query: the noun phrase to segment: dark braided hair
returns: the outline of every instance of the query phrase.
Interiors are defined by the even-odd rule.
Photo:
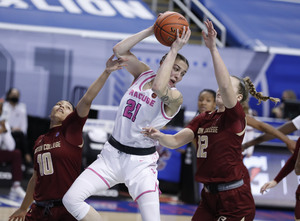
[[[241,101],[239,102],[244,103],[247,101],[248,101],[248,95],[249,93],[258,100],[258,104],[262,103],[260,102],[270,100],[276,104],[281,101],[279,100],[281,99],[268,96],[265,96],[261,93],[263,92],[257,92],[255,87],[253,83],[249,77],[246,77],[242,79],[236,76],[232,76],[240,81],[238,93],[242,94],[243,97]]]

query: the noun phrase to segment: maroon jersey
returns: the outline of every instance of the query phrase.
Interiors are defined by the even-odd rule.
[[[198,182],[205,183],[209,183],[228,182],[242,179],[248,172],[242,161],[242,151],[241,146],[243,139],[246,125],[245,114],[241,105],[238,101],[236,106],[230,109],[227,109],[223,112],[206,112],[199,115],[192,120],[186,127],[193,131],[196,138],[197,146],[197,169],[195,178]]]
[[[292,171],[294,170],[297,159],[298,154],[300,146],[300,139],[299,137],[296,144],[296,148],[293,154],[292,155],[285,164],[279,172],[277,176],[276,176],[274,180],[278,183]]]
[[[77,147],[82,144],[82,129],[87,118],[80,118],[75,109],[62,123],[62,125],[50,129],[48,133],[42,135],[36,140],[34,148],[34,168],[37,173],[37,180],[34,193],[34,200],[39,201],[45,201],[49,200],[62,199],[66,192],[81,172],[82,152],[82,148]]]

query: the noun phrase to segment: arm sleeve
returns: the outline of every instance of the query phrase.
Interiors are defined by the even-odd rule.
[[[299,145],[296,147],[298,147],[293,154],[288,160],[282,169],[281,169],[277,175],[274,179],[277,183],[278,183],[292,171],[294,170],[295,165],[299,150]]]
[[[197,137],[197,131],[199,126],[199,122],[201,122],[205,114],[206,113],[202,113],[198,115],[192,119],[186,127],[187,128],[191,129],[193,132],[195,137],[196,135]]]
[[[63,121],[62,128],[63,126],[63,133],[67,141],[71,144],[77,146],[81,145],[83,141],[82,134],[82,130],[85,123],[87,119],[87,116],[83,118],[79,117],[77,112],[76,109]]]
[[[226,126],[231,128],[234,133],[240,133],[246,129],[246,116],[242,106],[239,101],[233,108],[226,108],[225,112],[226,116]]]

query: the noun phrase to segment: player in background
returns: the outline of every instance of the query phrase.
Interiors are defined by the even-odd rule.
[[[20,207],[10,216],[9,221],[26,220],[26,221],[33,220],[55,221],[62,220],[67,221],[76,219],[65,209],[62,203],[62,197],[74,181],[81,171],[82,153],[83,141],[82,134],[82,130],[87,118],[92,102],[103,86],[111,72],[123,68],[122,59],[113,60],[114,54],[108,60],[106,64],[106,68],[102,74],[95,80],[78,103],[75,109],[69,101],[62,100],[56,103],[52,109],[50,116],[50,127],[49,132],[39,137],[36,141],[33,149],[34,155],[34,172],[28,184],[25,197]]]
[[[255,214],[255,206],[250,187],[250,179],[247,168],[243,164],[242,150],[241,146],[245,132],[246,122],[245,115],[241,103],[247,100],[248,94],[248,83],[243,80],[236,77],[230,76],[228,71],[218,51],[215,41],[217,34],[211,21],[204,21],[208,30],[208,34],[203,33],[205,44],[210,51],[212,58],[215,72],[215,76],[219,87],[216,97],[217,111],[203,113],[194,118],[186,127],[174,135],[164,134],[155,128],[147,127],[141,132],[146,136],[158,140],[161,145],[174,149],[182,146],[190,142],[195,138],[197,139],[197,163],[196,180],[204,184],[201,194],[201,200],[192,220],[200,220],[211,221],[218,220],[235,221],[239,220],[248,221],[253,221]],[[255,88],[251,88],[250,93],[260,100],[275,99],[262,96],[262,94],[256,92]]]
[[[300,159],[299,152],[300,154],[299,148],[300,150],[300,138],[298,138],[298,140],[296,144],[296,147],[292,155],[285,164],[279,172],[274,179],[266,183],[262,186],[260,191],[262,195],[268,189],[275,187],[283,178],[284,178],[291,172],[295,169],[295,171],[298,176],[298,180],[299,184],[295,194],[296,199],[295,212],[295,220],[298,221],[300,220],[300,176],[299,170],[300,172],[300,167],[299,163]]]
[[[216,110],[216,93],[214,90],[210,89],[204,89],[199,93],[198,97],[197,108],[196,116],[199,114],[203,113],[207,111],[211,111],[209,112]]]
[[[130,51],[137,43],[154,34],[154,25],[123,40],[114,46],[113,50],[117,58],[125,58],[128,72],[133,75],[134,81],[122,98],[118,110],[112,135],[105,144],[97,159],[78,177],[64,197],[63,202],[68,211],[78,220],[101,220],[100,214],[92,207],[83,200],[98,192],[105,190],[119,183],[124,183],[127,187],[130,195],[138,204],[143,221],[160,221],[159,188],[157,176],[157,166],[158,154],[156,151],[156,141],[143,136],[140,132],[143,127],[150,126],[157,128],[161,128],[167,124],[179,111],[183,100],[181,92],[176,89],[175,85],[182,80],[188,69],[189,65],[187,59],[177,52],[188,42],[191,33],[190,29],[184,30],[180,38],[178,29],[177,31],[177,38],[172,44],[168,52],[162,59],[157,73],[151,70],[149,66],[142,62]]]
[[[300,130],[300,115],[291,120],[278,127],[277,130],[286,135],[291,133],[297,130]],[[245,149],[251,146],[267,141],[275,138],[275,136],[271,134],[267,133],[259,136],[243,144],[243,149]],[[287,144],[288,149],[293,153],[295,149],[295,141],[290,141],[289,144]]]
[[[284,142],[285,142],[289,149],[291,149],[295,148],[295,141],[291,140],[281,132],[275,128],[268,124],[263,122],[256,119],[251,115],[251,111],[249,107],[248,100],[241,103],[246,114],[247,125],[245,134],[243,142],[247,143],[247,141],[251,140],[251,135],[252,137],[251,130],[254,128],[258,130],[267,134],[273,135],[275,137],[282,140]],[[208,89],[204,89],[199,93],[198,98],[198,109],[197,114],[199,114],[207,111],[212,112],[216,109],[216,93],[214,90]],[[247,149],[243,151],[243,155],[250,156],[251,156],[254,150],[254,146],[251,147],[253,147],[251,151],[246,151],[251,148],[250,147]],[[246,77],[244,80],[245,81],[250,85],[252,89],[254,86],[250,79]]]
[[[275,187],[278,183],[292,171],[295,169],[295,172],[298,177],[297,179],[299,184],[295,195],[296,195],[295,218],[296,220],[300,220],[300,156],[299,151],[300,145],[300,141],[298,138],[297,144],[292,147],[288,147],[289,150],[293,153],[284,166],[273,180],[268,182],[262,186],[261,191],[262,194],[268,189]],[[295,131],[300,130],[300,115],[293,119],[289,121],[288,121],[279,127],[276,129],[284,134],[289,134]],[[269,134],[264,134],[244,144],[245,149],[246,148],[251,145],[255,145],[265,141],[271,140],[271,139],[275,138],[273,135]]]

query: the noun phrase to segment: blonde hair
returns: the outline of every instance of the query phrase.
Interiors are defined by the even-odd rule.
[[[261,102],[261,101],[265,101],[270,100],[276,104],[281,101],[279,100],[281,99],[268,96],[265,96],[261,93],[263,92],[257,92],[255,87],[253,83],[249,77],[246,77],[242,79],[245,83],[246,84],[248,85],[249,93],[258,100],[258,104],[262,103]]]
[[[240,101],[242,104],[248,102],[249,99],[248,98],[249,93],[258,100],[258,104],[262,103],[260,102],[270,100],[276,104],[281,101],[279,100],[281,99],[268,96],[265,96],[261,93],[263,92],[257,92],[255,87],[253,83],[249,77],[248,76],[242,79],[236,76],[231,76],[239,80],[239,86],[238,93],[242,94],[242,100]]]

